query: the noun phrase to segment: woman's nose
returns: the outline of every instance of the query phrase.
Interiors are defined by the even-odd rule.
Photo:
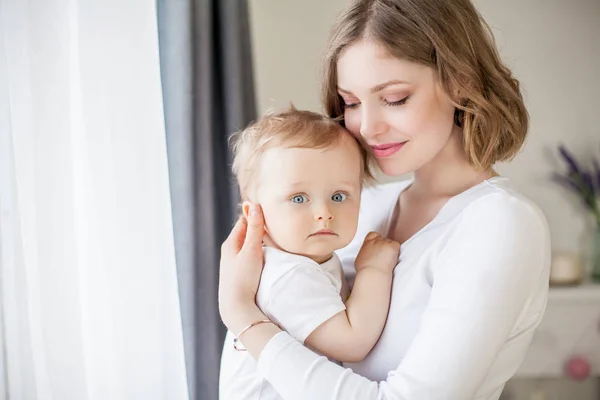
[[[387,131],[388,127],[387,123],[382,119],[378,112],[371,110],[364,106],[363,111],[361,118],[360,131],[361,136],[368,140],[384,133]]]

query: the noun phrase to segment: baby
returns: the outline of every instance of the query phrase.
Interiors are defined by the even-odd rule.
[[[248,215],[248,201],[261,205],[265,221],[264,266],[256,299],[258,305],[267,317],[299,341],[315,351],[339,362],[358,362],[366,356],[376,343],[385,324],[389,305],[393,270],[398,260],[400,245],[373,232],[368,234],[355,261],[357,273],[352,291],[349,295],[341,264],[334,251],[344,247],[351,242],[357,230],[361,189],[364,181],[370,177],[366,153],[354,137],[341,126],[325,116],[292,108],[284,112],[266,115],[252,125],[232,137],[234,157],[233,170],[239,184],[243,205],[243,214]],[[248,352],[236,350],[233,346],[234,335],[229,331],[221,359],[220,400],[281,399],[276,391],[259,375],[256,362]],[[235,347],[243,345],[243,333]]]

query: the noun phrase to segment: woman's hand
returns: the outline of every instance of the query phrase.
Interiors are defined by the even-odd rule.
[[[259,285],[263,264],[262,240],[264,233],[264,221],[262,212],[259,205],[251,205],[247,217],[242,216],[236,223],[227,239],[222,243],[221,252],[219,286],[218,294],[220,315],[227,328],[236,334],[248,323],[254,322],[255,317],[261,314],[255,302],[255,298]]]

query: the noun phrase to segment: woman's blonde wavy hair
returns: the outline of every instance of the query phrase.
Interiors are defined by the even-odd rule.
[[[469,162],[477,168],[489,169],[495,162],[509,160],[515,156],[524,143],[528,128],[528,114],[521,95],[519,83],[500,59],[491,30],[469,0],[355,0],[338,18],[333,28],[325,55],[322,100],[325,111],[331,118],[342,118],[344,113],[343,102],[337,91],[337,63],[340,53],[345,47],[364,39],[376,41],[391,56],[429,66],[433,68],[441,85],[453,100],[459,121],[463,128],[463,146]]]

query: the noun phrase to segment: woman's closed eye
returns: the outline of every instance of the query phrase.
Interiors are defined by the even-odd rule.
[[[406,104],[410,96],[407,96],[396,100],[393,98],[382,98],[381,100],[384,105],[389,106],[400,106]],[[350,109],[357,108],[361,103],[357,101],[356,102],[352,102],[344,101],[343,107],[346,109]]]
[[[357,97],[345,95],[339,95],[339,97],[343,104],[343,108],[347,109],[352,108],[354,108],[361,104]]]
[[[390,106],[400,106],[406,103],[408,100],[410,96],[407,96],[399,99],[396,98],[398,97],[386,98],[388,99],[384,98],[382,100],[385,105]]]
[[[352,103],[344,102],[343,107],[346,109],[350,109],[358,107],[360,104],[360,102],[356,102]]]

